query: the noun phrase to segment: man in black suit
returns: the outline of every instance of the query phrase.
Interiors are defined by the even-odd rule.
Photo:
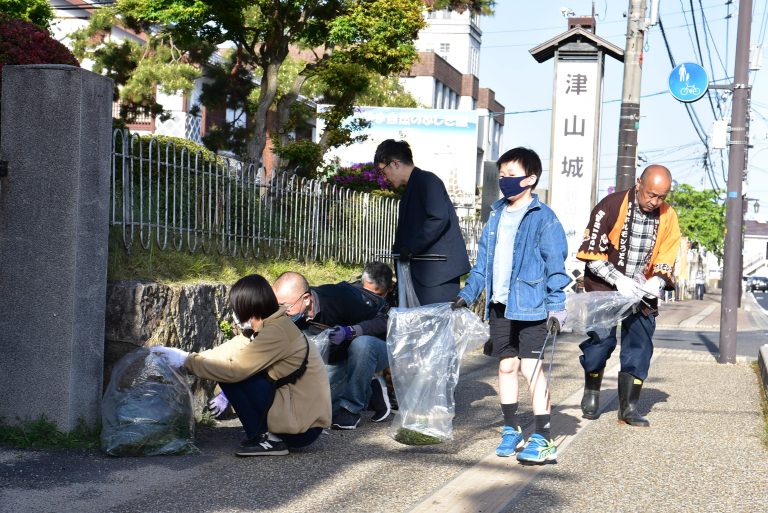
[[[374,164],[394,187],[405,185],[405,191],[400,201],[398,223],[392,252],[399,254],[400,261],[410,261],[414,289],[421,305],[451,301],[458,294],[460,287],[460,277],[470,271],[468,255],[455,210],[441,179],[433,173],[414,167],[412,152],[407,142],[390,139],[382,142],[377,148],[374,159]],[[434,261],[415,259],[411,257],[425,254],[445,255],[445,261]]]

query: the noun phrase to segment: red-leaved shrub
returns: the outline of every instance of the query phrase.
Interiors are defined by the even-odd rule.
[[[43,29],[29,22],[0,14],[0,95],[2,91],[2,70],[5,65],[48,64],[66,64],[79,67],[79,63],[68,48],[53,38]]]
[[[32,64],[64,64],[79,66],[79,62],[67,47],[53,38],[43,29],[27,21],[8,17],[0,14],[0,73],[5,64],[17,65]]]

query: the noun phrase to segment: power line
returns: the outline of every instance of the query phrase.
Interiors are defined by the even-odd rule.
[[[717,46],[712,35],[712,32],[704,12],[704,8],[701,7],[702,19],[704,24],[705,36],[705,42],[707,42],[707,34],[712,41],[718,60],[723,68],[723,71],[726,76],[728,75],[728,71],[723,61]],[[715,74],[712,64],[711,53],[708,42],[707,45],[708,54],[710,62],[710,67],[712,68],[713,78]],[[701,6],[701,0],[698,1]]]
[[[696,49],[698,50],[699,58],[699,62],[703,68],[704,62],[703,55],[700,42],[694,8],[693,0],[689,0],[689,4],[691,9],[691,16],[696,42]],[[713,115],[717,117],[713,101],[712,100],[711,91],[707,88],[707,96]]]
[[[513,115],[534,113],[547,112],[551,111],[553,109],[551,108],[544,108],[527,110],[517,111],[497,112],[493,115]],[[641,98],[646,98],[666,94],[669,92],[665,90],[654,93],[651,93],[646,95],[642,95]],[[619,99],[613,99],[611,100],[605,100],[601,103],[605,104],[620,102],[623,100]]]
[[[686,111],[697,134],[706,149],[708,146],[706,138],[700,131],[699,127],[696,122],[698,118],[694,122],[695,112],[692,113],[692,109],[689,103],[685,103]],[[658,21],[662,36],[672,68],[674,69],[676,66],[675,60],[672,54],[671,49],[666,34],[661,17],[660,16]],[[699,125],[701,124],[699,120]]]

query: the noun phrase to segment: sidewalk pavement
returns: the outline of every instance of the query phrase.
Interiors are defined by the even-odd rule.
[[[660,304],[660,313],[657,319],[657,329],[677,329],[685,331],[719,331],[721,314],[721,293],[719,289],[705,294],[703,300],[697,300],[673,301]],[[768,329],[768,313],[764,311],[756,301],[751,293],[744,292],[741,299],[741,308],[737,308],[737,331],[742,332],[756,331]]]
[[[198,430],[196,442],[202,453],[194,457],[110,458],[98,452],[0,450],[0,512],[186,512],[484,512],[768,512],[768,452],[760,437],[762,427],[757,376],[745,357],[733,365],[719,365],[711,352],[668,347],[657,349],[641,398],[641,412],[649,417],[651,428],[633,428],[616,424],[617,352],[609,362],[601,398],[602,416],[593,422],[581,418],[579,407],[583,382],[578,345],[583,336],[561,333],[554,355],[552,371],[553,433],[559,448],[558,464],[536,467],[522,466],[513,459],[496,457],[494,453],[502,426],[496,390],[496,361],[477,352],[465,356],[457,390],[453,440],[437,446],[407,447],[390,438],[389,423],[372,424],[367,413],[357,431],[328,431],[314,445],[285,457],[237,458],[232,453],[243,433],[236,419]],[[713,325],[717,299],[709,295],[704,301],[663,304],[658,326],[680,333]],[[763,318],[739,312],[739,334],[764,340]],[[532,418],[525,385],[521,382],[520,420],[526,433],[532,432]]]

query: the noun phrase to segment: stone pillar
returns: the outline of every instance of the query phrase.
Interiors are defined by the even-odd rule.
[[[81,418],[91,426],[99,419],[103,374],[104,336],[110,178],[112,80],[77,67],[62,65],[5,66],[2,71],[2,104],[0,154],[8,163],[8,175],[0,180],[0,392],[0,415],[6,423],[24,422],[44,415],[64,431],[71,431]]]

